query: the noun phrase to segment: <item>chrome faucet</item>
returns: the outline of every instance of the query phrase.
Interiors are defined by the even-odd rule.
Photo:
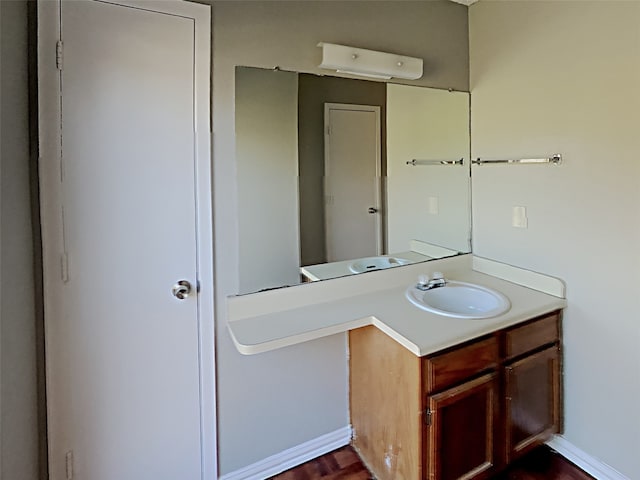
[[[428,275],[420,275],[418,278],[418,282],[416,286],[417,290],[425,291],[440,287],[444,287],[448,283],[441,272],[433,272],[433,277],[430,281]]]

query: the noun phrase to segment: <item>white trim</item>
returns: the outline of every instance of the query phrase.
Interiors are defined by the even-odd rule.
[[[566,298],[566,287],[563,281],[557,278],[546,275],[492,260],[473,255],[473,270],[486,274],[551,295],[561,298]]]
[[[630,480],[630,479],[607,464],[595,458],[577,447],[560,435],[557,435],[549,441],[547,445],[592,476],[599,480]]]
[[[216,480],[218,474],[217,453],[216,372],[215,357],[215,327],[213,233],[211,128],[210,120],[211,98],[211,7],[190,2],[160,2],[159,7],[180,12],[194,20],[194,53],[195,141],[196,160],[197,242],[198,282],[199,289],[198,300],[200,391],[200,414],[202,479]]]
[[[263,480],[325,454],[350,443],[352,434],[351,426],[344,427],[283,451],[240,469],[221,476],[219,480]]]
[[[62,456],[57,454],[58,446],[63,443],[61,419],[57,416],[53,400],[62,396],[63,389],[58,382],[53,381],[53,373],[60,369],[61,360],[53,354],[56,344],[54,319],[61,318],[62,312],[60,286],[60,263],[64,250],[61,215],[60,168],[60,106],[59,102],[60,82],[60,73],[57,69],[55,55],[46,55],[42,52],[51,52],[60,38],[60,1],[44,2],[37,2],[38,16],[38,93],[39,153],[38,163],[40,194],[40,216],[43,257],[43,266],[44,337],[46,357],[45,368],[45,377],[47,397],[47,439],[50,477],[56,479],[55,472],[63,471]]]

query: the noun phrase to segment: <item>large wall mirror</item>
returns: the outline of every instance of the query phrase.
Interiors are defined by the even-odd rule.
[[[237,67],[235,88],[240,280],[239,294],[355,274],[453,255],[470,252],[469,93],[249,67]]]

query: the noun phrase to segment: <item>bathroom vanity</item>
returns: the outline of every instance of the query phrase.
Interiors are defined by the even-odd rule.
[[[436,480],[489,478],[505,466],[561,429],[561,373],[560,312],[556,311],[419,358],[375,327],[369,326],[351,331],[349,335],[350,361],[350,408],[354,447],[378,480]]]
[[[441,480],[490,478],[520,456],[562,430],[561,322],[565,288],[561,280],[470,255],[454,257],[301,286],[228,299],[229,331],[238,350],[244,354],[256,354],[347,331],[349,342],[349,402],[352,444],[378,480]],[[406,297],[422,274],[435,278],[442,271],[449,283],[438,291],[470,284],[499,293],[508,299],[506,309],[490,318],[454,318],[424,310]]]

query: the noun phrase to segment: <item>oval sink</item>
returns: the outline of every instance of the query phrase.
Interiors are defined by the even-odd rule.
[[[446,286],[434,288],[426,291],[420,290],[414,286],[409,287],[406,292],[406,296],[411,303],[424,310],[448,317],[472,319],[480,319],[498,316],[508,311],[511,306],[509,299],[500,292],[475,284],[453,281],[449,281]]]
[[[368,271],[384,269],[404,265],[412,263],[408,260],[396,257],[384,256],[379,256],[375,257],[369,257],[356,260],[349,265],[349,270],[354,273],[363,273]]]

